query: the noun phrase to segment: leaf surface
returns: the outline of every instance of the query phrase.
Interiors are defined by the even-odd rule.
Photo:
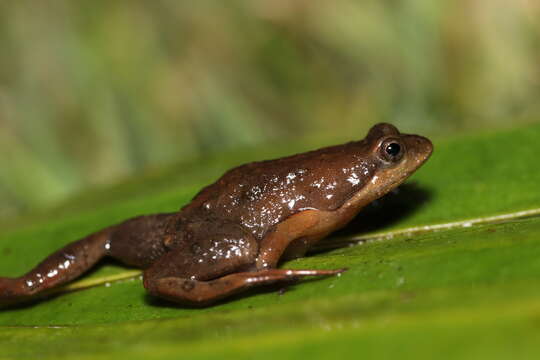
[[[468,220],[540,209],[540,175],[535,159],[540,152],[540,125],[523,128],[436,141],[434,155],[402,189],[367,209],[354,223],[325,242],[343,244],[381,232],[395,234],[382,241],[373,241],[322,252],[282,265],[293,268],[350,268],[343,276],[296,283],[281,294],[272,289],[260,289],[207,309],[185,309],[146,296],[136,272],[108,261],[73,285],[85,289],[65,293],[30,306],[0,311],[0,358],[56,358],[67,355],[73,358],[109,359],[122,355],[130,358],[159,359],[175,358],[179,355],[190,358],[210,358],[219,355],[240,358],[264,358],[308,356],[315,359],[341,356],[398,357],[413,355],[417,358],[477,358],[479,354],[497,359],[538,353],[540,308],[540,218],[534,216],[472,226]],[[0,238],[0,275],[13,276],[21,274],[57,248],[102,227],[141,213],[173,211],[188,200],[199,188],[216,177],[228,166],[255,159],[251,153],[211,163],[209,170],[202,165],[192,165],[193,174],[174,187],[159,175],[146,181],[104,191],[96,196],[99,207],[92,207],[88,198],[28,223],[23,221],[6,227]],[[446,230],[408,233],[395,231],[426,225],[441,224],[462,221]],[[283,155],[277,151],[260,150],[261,158]]]

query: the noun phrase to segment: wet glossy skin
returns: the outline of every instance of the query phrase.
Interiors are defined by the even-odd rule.
[[[103,230],[71,244],[51,255],[29,273],[19,278],[0,278],[0,303],[15,303],[27,300],[75,278],[91,267],[104,256],[110,256],[130,265],[144,268],[144,286],[151,294],[179,303],[199,305],[206,305],[250,287],[294,279],[302,276],[333,275],[344,270],[289,270],[276,268],[280,259],[303,256],[312,245],[333,231],[345,225],[368,203],[382,196],[400,184],[428,159],[432,151],[432,143],[422,136],[401,134],[393,125],[379,124],[372,128],[364,140],[321,149],[280,159],[251,163],[230,170],[214,183],[206,187],[186,206],[176,213],[142,216]]]

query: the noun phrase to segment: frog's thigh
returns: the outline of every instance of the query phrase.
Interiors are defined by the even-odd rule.
[[[290,217],[281,223],[263,239],[260,246],[259,255],[257,259],[257,269],[273,268],[276,267],[278,262],[282,255],[294,239],[304,238],[312,240],[320,238],[319,233],[324,231],[326,217],[324,216],[326,212],[317,210],[305,210]]]
[[[205,280],[214,279],[229,273],[243,271],[253,266],[258,252],[258,244],[254,237],[240,227],[230,223],[220,223],[216,231],[215,225],[200,226],[188,236],[189,240],[181,244],[161,257],[144,272],[145,286],[149,289],[155,281],[166,277],[185,278],[195,280]]]

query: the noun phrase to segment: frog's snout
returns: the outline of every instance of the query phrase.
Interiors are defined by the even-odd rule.
[[[416,135],[409,135],[407,141],[407,146],[410,152],[413,152],[410,155],[418,160],[422,163],[426,161],[430,157],[433,152],[433,148],[434,148],[433,144],[429,139],[422,136]]]
[[[407,163],[405,166],[409,174],[411,174],[423,164],[428,160],[432,153],[434,148],[432,142],[428,139],[422,136],[416,135],[406,135],[404,138],[405,145],[407,149]]]

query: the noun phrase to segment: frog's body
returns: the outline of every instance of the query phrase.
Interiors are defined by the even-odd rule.
[[[230,170],[217,181],[203,189],[190,203],[176,213],[142,216],[103,230],[71,244],[52,255],[30,272],[19,278],[0,278],[0,303],[18,302],[77,277],[106,255],[144,269],[144,285],[150,293],[176,302],[205,305],[252,286],[293,279],[302,276],[336,274],[344,270],[290,270],[276,269],[279,259],[302,256],[317,241],[346,224],[367,204],[395,188],[427,160],[432,151],[432,143],[421,136],[400,134],[396,128],[388,124],[380,124],[373,127],[364,140],[321,149],[280,159],[247,164]]]

